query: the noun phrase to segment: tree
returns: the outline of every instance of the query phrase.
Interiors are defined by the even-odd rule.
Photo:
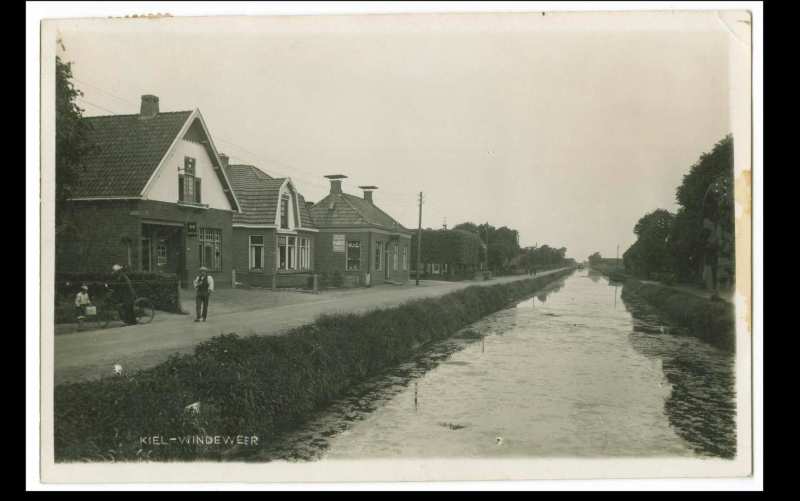
[[[683,281],[697,281],[701,278],[704,250],[703,219],[712,218],[718,222],[723,238],[720,256],[728,260],[732,268],[735,259],[734,224],[733,163],[733,139],[730,134],[715,144],[711,152],[702,154],[698,160],[684,177],[681,184],[676,190],[676,200],[679,205],[670,239],[670,250],[673,270]]]
[[[589,256],[588,257],[588,261],[590,265],[594,265],[598,264],[602,261],[602,257],[600,253],[599,252],[595,252]]]
[[[77,105],[76,98],[82,96],[82,92],[73,85],[71,63],[62,61],[61,56],[56,56],[56,155],[55,178],[55,203],[56,235],[63,233],[69,225],[67,220],[68,212],[65,206],[67,199],[72,195],[77,175],[81,169],[85,169],[84,160],[87,154],[91,151],[92,147],[87,138],[88,126],[82,118],[84,110]]]
[[[639,219],[634,228],[634,232],[637,236],[637,240],[623,255],[623,261],[626,269],[639,276],[646,278],[653,272],[665,272],[670,270],[672,264],[668,245],[674,222],[676,216],[665,209],[657,209]]]

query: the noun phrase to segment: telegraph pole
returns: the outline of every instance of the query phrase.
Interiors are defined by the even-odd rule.
[[[489,225],[487,220],[485,228],[486,232],[486,244],[485,263],[486,271],[489,271]]]
[[[422,212],[423,196],[423,192],[419,192],[419,218],[417,240],[417,253],[416,276],[416,284],[418,287],[419,282],[421,263],[421,248],[422,226],[421,227],[422,219]]]

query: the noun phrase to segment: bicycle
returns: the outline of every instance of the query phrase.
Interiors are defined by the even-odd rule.
[[[98,308],[98,318],[103,328],[107,328],[113,321],[118,321],[123,318],[122,309],[125,308],[125,304],[114,297],[113,290],[106,285],[106,299],[102,308]],[[148,324],[154,319],[155,311],[152,301],[146,297],[136,297],[133,302],[133,317],[137,324]]]

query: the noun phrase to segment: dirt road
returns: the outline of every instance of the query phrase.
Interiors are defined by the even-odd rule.
[[[217,335],[234,332],[240,335],[278,335],[289,329],[312,322],[320,314],[342,312],[363,312],[371,309],[398,305],[410,299],[438,296],[473,285],[490,285],[528,278],[527,276],[510,276],[479,282],[470,281],[460,282],[425,281],[417,288],[412,280],[408,285],[396,286],[386,285],[373,288],[328,292],[316,295],[301,294],[296,303],[259,308],[257,303],[244,311],[230,306],[219,308],[215,314],[213,301],[208,322],[193,323],[193,315],[175,315],[159,314],[158,320],[150,324],[67,334],[55,336],[54,349],[54,372],[55,384],[90,379],[111,374],[114,364],[120,364],[127,372],[156,365],[175,353],[191,353],[197,344]],[[247,291],[256,294],[269,295],[267,291]],[[538,273],[538,276],[549,274],[558,270]],[[242,294],[237,290],[230,293]]]

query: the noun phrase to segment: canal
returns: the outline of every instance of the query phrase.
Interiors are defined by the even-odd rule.
[[[477,322],[444,342],[437,343],[413,360],[359,386],[281,440],[262,449],[251,460],[298,460],[388,458],[618,457],[680,456],[733,458],[736,451],[733,355],[711,346],[667,324],[650,306],[632,298],[621,299],[621,286],[610,285],[606,278],[582,269],[545,287],[538,295]]]

